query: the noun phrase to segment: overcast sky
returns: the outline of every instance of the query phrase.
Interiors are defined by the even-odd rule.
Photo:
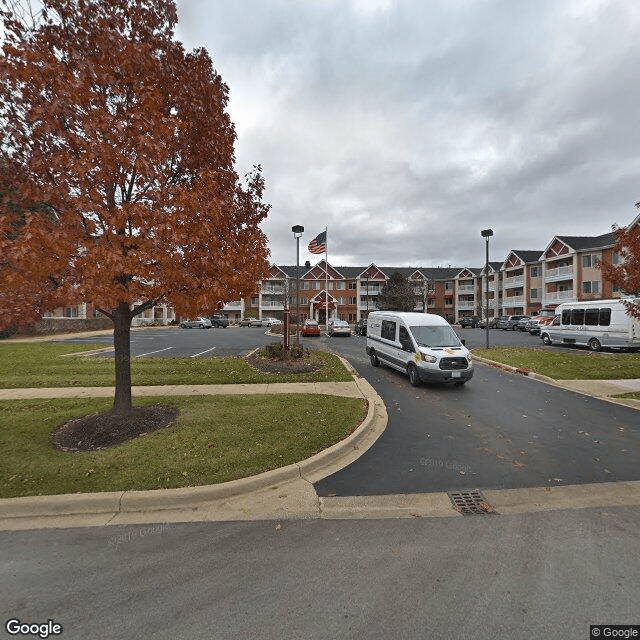
[[[329,260],[333,265],[444,266],[483,266],[486,249],[479,230],[492,227],[491,260],[502,261],[511,249],[543,250],[554,235],[598,235],[611,231],[612,224],[626,225],[637,215],[634,204],[640,197],[640,1],[629,0],[177,0],[180,18],[176,36],[190,49],[204,45],[230,91],[230,113],[238,132],[236,152],[240,175],[261,163],[267,186],[265,198],[273,207],[262,227],[269,239],[272,263],[296,264],[292,224],[304,225],[300,261],[321,259],[306,250],[311,239],[328,226]]]

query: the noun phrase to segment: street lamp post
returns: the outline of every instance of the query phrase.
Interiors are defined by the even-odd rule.
[[[299,307],[299,240],[304,231],[304,227],[300,225],[293,225],[292,231],[296,240],[296,344],[299,345],[300,330],[299,323],[300,320],[299,315],[300,314]]]
[[[485,238],[486,244],[485,276],[485,308],[486,330],[486,348],[489,349],[489,283],[488,278],[489,256],[489,239],[493,234],[493,229],[486,229],[481,231],[481,236]]]

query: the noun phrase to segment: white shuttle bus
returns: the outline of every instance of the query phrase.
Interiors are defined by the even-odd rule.
[[[367,342],[366,351],[370,358],[371,364],[375,367],[382,363],[407,374],[412,385],[417,386],[423,381],[451,383],[460,386],[473,377],[473,366],[470,354],[453,329],[445,319],[439,315],[409,312],[379,311],[369,314],[367,324]]]
[[[586,346],[593,351],[599,351],[604,348],[640,349],[640,321],[627,314],[626,307],[620,299],[564,303],[558,306],[552,324],[541,327],[541,337],[545,345],[558,344]]]

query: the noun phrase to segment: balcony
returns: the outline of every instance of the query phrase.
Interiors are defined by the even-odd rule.
[[[502,304],[504,308],[519,307],[523,306],[525,302],[524,296],[513,296],[509,297],[503,297]]]
[[[459,293],[465,293],[463,292],[472,293],[475,291],[475,285],[459,285],[457,289]]]
[[[280,311],[284,310],[284,307],[282,303],[272,302],[267,301],[267,302],[263,301],[260,309],[273,311],[277,310],[281,310]]]
[[[573,266],[572,265],[568,266],[558,267],[554,269],[547,269],[544,278],[545,282],[552,282],[556,281],[569,280],[573,279],[574,271]]]
[[[285,293],[285,290],[283,286],[263,286],[261,291],[263,295],[274,294],[279,295]],[[293,288],[295,288],[295,284],[294,282]]]
[[[559,304],[563,302],[577,301],[574,290],[565,291],[547,292],[543,295],[542,305],[555,304]]]
[[[503,281],[503,289],[519,287],[523,286],[524,282],[524,276],[510,277],[512,278],[506,277]]]
[[[363,295],[379,295],[381,291],[381,288],[377,287],[361,287],[360,290],[360,294]]]
[[[240,301],[234,301],[226,303],[223,307],[223,311],[234,311],[241,310],[242,308],[242,302]]]
[[[476,303],[467,301],[463,301],[458,303],[457,308],[459,310],[472,310],[472,311],[476,309]]]

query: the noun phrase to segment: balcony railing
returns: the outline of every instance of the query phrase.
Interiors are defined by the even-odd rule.
[[[284,308],[283,304],[282,303],[270,302],[266,302],[263,300],[261,307],[262,309],[279,310],[283,310]]]
[[[232,302],[226,303],[223,308],[223,312],[225,310],[241,310],[242,306],[242,305],[241,301],[234,301]]]
[[[462,310],[473,310],[476,308],[476,304],[473,302],[459,302],[457,306],[457,309]]]
[[[360,294],[363,295],[378,295],[382,289],[378,287],[361,287],[360,290]]]
[[[545,282],[573,279],[574,270],[572,265],[568,266],[564,266],[553,269],[547,269],[545,275]]]
[[[543,305],[556,302],[564,302],[577,300],[574,290],[565,291],[545,292],[543,299]]]
[[[504,278],[503,283],[503,288],[512,288],[524,285],[524,276],[515,276],[517,277]]]
[[[475,290],[475,286],[473,285],[460,285],[458,288],[458,292],[462,293],[463,292],[474,292]]]
[[[510,296],[512,297],[505,296],[502,300],[503,307],[518,307],[523,305],[525,301],[524,296]]]

